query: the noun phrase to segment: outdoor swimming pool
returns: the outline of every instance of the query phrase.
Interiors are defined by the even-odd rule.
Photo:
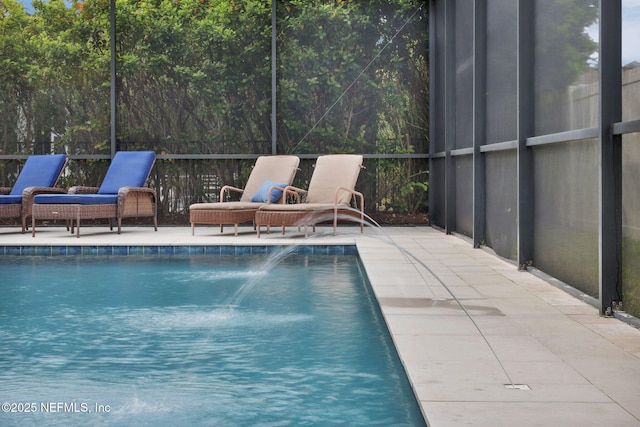
[[[269,262],[270,255],[53,256],[0,256],[1,285],[0,290],[0,394],[3,404],[0,425],[67,425],[74,424],[135,425],[290,426],[306,425],[419,426],[425,423],[356,255],[290,255],[277,262]]]

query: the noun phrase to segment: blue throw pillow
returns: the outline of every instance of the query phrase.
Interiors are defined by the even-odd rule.
[[[265,181],[255,194],[250,198],[251,202],[255,202],[266,203],[270,187],[275,186],[282,188],[284,188],[289,184],[285,183],[279,183],[267,180],[269,181]],[[282,195],[282,190],[275,188],[271,191],[269,203],[274,203],[279,200]]]

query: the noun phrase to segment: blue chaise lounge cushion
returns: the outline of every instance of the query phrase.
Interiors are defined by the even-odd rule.
[[[127,186],[138,187],[143,187],[148,177],[155,160],[155,153],[151,151],[133,151],[131,152],[117,152],[113,159],[105,177],[98,191],[98,194],[117,194],[120,188]]]
[[[19,196],[15,195],[0,195],[0,204],[21,204],[22,202],[22,197],[20,194]]]
[[[83,205],[104,204],[117,204],[118,194],[42,194],[36,196],[34,199],[35,203],[44,204],[79,204]]]
[[[119,189],[123,187],[143,187],[147,179],[155,161],[155,153],[151,151],[140,151],[130,152],[122,151],[116,153],[109,167],[97,194],[47,194],[37,195],[34,199],[34,203],[45,204],[79,204],[83,205],[106,204],[113,204],[117,203]]]
[[[62,154],[56,154],[54,155],[33,155],[28,157],[9,195],[21,197],[25,189],[29,187],[54,187],[66,162],[66,155]],[[15,203],[21,203],[21,198],[20,200]]]

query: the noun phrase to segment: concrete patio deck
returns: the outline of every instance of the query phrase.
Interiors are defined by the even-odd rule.
[[[0,250],[12,246],[145,245],[239,245],[352,244],[356,245],[396,346],[429,425],[433,427],[470,425],[475,426],[640,426],[640,330],[618,319],[599,317],[597,309],[530,273],[518,271],[515,265],[495,256],[488,251],[474,248],[466,239],[445,234],[430,227],[400,227],[366,228],[362,235],[357,227],[340,227],[337,237],[330,234],[330,228],[321,227],[307,239],[292,227],[285,236],[273,231],[258,239],[250,227],[241,227],[239,236],[233,236],[233,226],[220,235],[218,227],[198,226],[194,237],[189,227],[161,227],[157,233],[150,227],[124,227],[121,236],[105,227],[83,227],[79,240],[60,227],[38,227],[36,237],[20,233],[19,227],[0,227]]]

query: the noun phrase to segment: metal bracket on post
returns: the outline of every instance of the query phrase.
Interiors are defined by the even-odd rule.
[[[532,260],[529,260],[524,263],[519,264],[518,269],[520,271],[524,271],[524,272],[528,271],[528,267],[532,266],[533,263]]]
[[[618,311],[623,311],[623,303],[622,301],[613,300],[608,306],[604,307],[602,315],[605,317],[614,317],[614,313]]]

